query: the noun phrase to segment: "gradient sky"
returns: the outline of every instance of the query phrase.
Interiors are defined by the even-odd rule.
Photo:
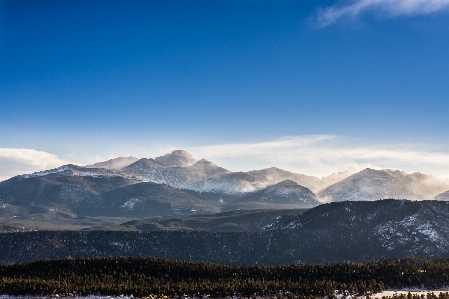
[[[153,157],[175,148],[186,149],[233,170],[243,170],[273,166],[320,175],[330,171],[342,171],[348,166],[365,165],[449,175],[449,0],[393,0],[187,1],[82,1],[0,0],[0,136],[2,179],[11,176],[15,163],[32,166],[31,171],[65,162],[88,163],[117,156]],[[328,149],[310,157],[301,152],[300,148]],[[272,154],[286,152],[290,160],[277,163]],[[383,150],[387,151],[391,160],[369,156]],[[278,148],[286,139],[294,141],[295,147]],[[328,156],[334,149],[348,151],[340,156]],[[417,162],[421,156],[427,156],[430,162]],[[45,165],[45,159],[57,161]]]

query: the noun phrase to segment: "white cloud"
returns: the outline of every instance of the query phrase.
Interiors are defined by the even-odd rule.
[[[14,176],[58,167],[62,165],[72,163],[58,157],[59,156],[42,151],[38,151],[33,149],[13,148],[0,148],[0,181],[6,180]]]
[[[327,26],[343,18],[353,18],[367,11],[376,11],[388,16],[392,17],[404,15],[406,16],[417,15],[426,15],[440,11],[449,9],[449,0],[349,0],[345,1],[341,1],[339,4],[319,10],[316,20],[320,26]]]
[[[434,175],[449,176],[449,153],[429,150],[416,145],[376,146],[348,146],[347,141],[336,136],[323,135],[319,136],[286,137],[276,140],[267,142],[213,145],[185,149],[197,157],[203,157],[219,165],[234,171],[246,171],[274,166],[295,172],[311,175],[322,176],[344,170],[349,167],[364,168],[369,167],[379,169],[392,168],[410,172],[417,171]]]

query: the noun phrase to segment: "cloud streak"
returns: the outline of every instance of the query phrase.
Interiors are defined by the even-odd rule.
[[[371,11],[378,12],[389,17],[421,15],[426,15],[449,9],[449,0],[351,0],[342,2],[333,6],[322,9],[319,10],[316,19],[319,26],[324,27],[332,24],[343,18],[354,18],[365,12]]]
[[[71,162],[60,158],[53,154],[42,151],[38,151],[33,149],[15,148],[0,148],[0,181],[5,180],[17,175],[26,174],[58,167],[62,165],[71,163]]]
[[[206,146],[187,149],[196,157],[203,157],[234,171],[246,171],[255,169],[266,168],[274,166],[295,172],[311,175],[322,176],[344,170],[350,167],[355,167],[360,169],[368,167],[379,169],[393,168],[409,172],[419,172],[442,176],[449,176],[449,153],[420,148],[416,145],[378,146],[348,146],[346,141],[336,136],[323,135],[317,136],[285,137],[274,141],[255,143],[240,143]]]

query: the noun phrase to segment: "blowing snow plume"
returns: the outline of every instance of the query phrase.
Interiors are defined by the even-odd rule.
[[[120,157],[108,160],[104,162],[98,162],[94,164],[88,165],[84,167],[91,168],[102,168],[119,170],[137,161],[139,159],[138,158],[130,156],[131,157]]]

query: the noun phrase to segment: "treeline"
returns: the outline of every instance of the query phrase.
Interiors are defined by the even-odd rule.
[[[163,259],[122,257],[122,258],[73,259],[53,260],[7,265],[0,265],[0,293],[14,295],[78,294],[83,295],[95,294],[108,295],[132,295],[141,297],[153,294],[179,295],[184,294],[191,295],[196,294],[216,296],[234,295],[243,296],[267,296],[280,294],[305,298],[332,295],[336,289],[348,294],[373,294],[388,288],[416,287],[430,289],[445,287],[449,285],[449,259],[408,258],[404,259],[384,259],[368,263],[352,264],[348,263],[328,264],[302,264],[275,266],[229,266],[200,262],[188,262]]]

